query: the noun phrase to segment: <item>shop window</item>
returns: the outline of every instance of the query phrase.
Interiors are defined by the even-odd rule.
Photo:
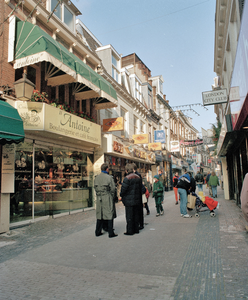
[[[34,163],[33,160],[33,143],[21,143],[16,146],[15,159],[15,193],[11,194],[10,211],[10,223],[41,216],[58,214],[63,212],[67,212],[93,206],[92,192],[93,174],[92,165],[93,167],[93,155],[67,148],[52,146],[41,146],[35,145]],[[32,214],[32,200],[34,200],[34,216]],[[31,172],[34,164],[34,174]],[[32,198],[34,191],[34,199]]]

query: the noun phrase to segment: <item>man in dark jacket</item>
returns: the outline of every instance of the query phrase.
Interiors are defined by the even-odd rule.
[[[108,174],[108,164],[103,163],[101,167],[101,173],[95,177],[94,186],[96,193],[96,213],[97,221],[96,226],[95,235],[98,236],[102,235],[102,229],[104,222],[104,220],[108,220],[108,230],[109,238],[118,236],[113,232],[113,219],[116,215],[115,204],[113,199],[116,187],[114,182],[113,177]]]
[[[203,174],[199,171],[198,171],[195,177],[195,179],[198,189],[198,191],[203,191],[203,185],[204,181]]]
[[[177,185],[180,198],[180,208],[181,216],[185,218],[189,218],[191,217],[187,212],[187,199],[188,191],[193,187],[190,175],[188,174],[186,170],[185,169],[185,174],[184,174],[180,177],[179,177]]]
[[[121,188],[120,196],[123,203],[125,207],[126,217],[126,230],[125,235],[132,235],[139,232],[140,211],[140,207],[142,204],[142,179],[136,174],[134,172],[133,164],[126,164],[125,169],[127,174],[124,179]]]
[[[143,209],[142,194],[145,194],[146,190],[144,185],[143,184],[142,182],[142,192],[140,196],[141,198],[141,204],[139,208],[139,228],[140,230],[144,228],[144,214]],[[133,172],[137,175],[142,179],[142,178],[141,174],[137,171],[137,166],[134,162],[133,165]]]

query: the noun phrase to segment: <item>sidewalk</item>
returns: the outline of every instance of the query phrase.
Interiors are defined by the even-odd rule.
[[[125,217],[122,202],[117,205],[118,216],[114,223],[114,227],[118,237],[109,240],[107,233],[99,237],[94,237],[95,223],[95,210],[59,218],[42,221],[12,231],[12,236],[0,235],[0,300],[35,299],[42,300],[56,299],[111,300],[122,299],[142,300],[211,299],[248,299],[248,287],[247,283],[248,273],[248,235],[245,230],[241,210],[235,205],[234,201],[223,200],[223,191],[218,188],[218,200],[220,204],[220,209],[216,211],[216,217],[210,217],[209,212],[201,213],[199,219],[194,216],[194,211],[190,212],[193,216],[190,220],[180,217],[179,205],[174,204],[174,191],[166,192],[164,204],[165,216],[155,217],[154,199],[150,198],[149,203],[151,214],[145,217],[145,227],[138,235],[130,236],[125,236]]]

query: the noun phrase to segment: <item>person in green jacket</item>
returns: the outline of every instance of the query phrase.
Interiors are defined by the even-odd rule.
[[[153,185],[153,197],[155,198],[155,202],[157,211],[156,217],[157,217],[164,214],[163,205],[162,207],[163,199],[163,185],[161,181],[159,181],[159,175],[155,175],[154,177],[155,181]]]
[[[220,183],[219,185],[219,180],[214,171],[211,174],[210,179],[209,177],[208,185],[211,186],[212,190],[212,194],[214,198],[217,198],[217,184],[219,187]]]

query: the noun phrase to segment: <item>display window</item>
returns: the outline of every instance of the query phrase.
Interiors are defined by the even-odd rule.
[[[10,216],[10,221],[14,222],[42,216],[51,215],[67,212],[93,206],[92,194],[93,180],[93,154],[89,154],[72,149],[55,146],[51,146],[28,143],[23,143],[16,146],[15,157],[15,193],[11,195]]]

